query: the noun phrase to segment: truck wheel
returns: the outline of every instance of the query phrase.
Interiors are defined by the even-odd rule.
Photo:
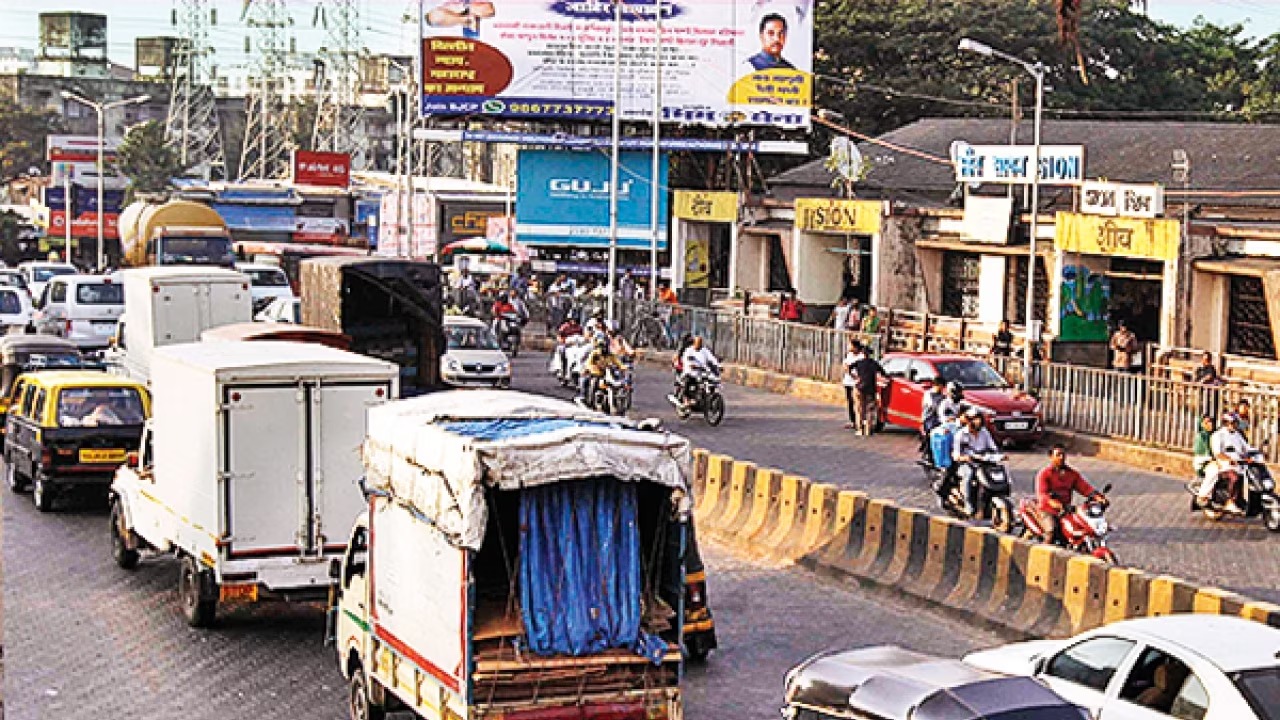
[[[350,681],[349,706],[349,713],[351,720],[386,720],[386,710],[381,706],[374,704],[369,694],[363,669],[357,667],[352,673]]]
[[[183,555],[180,565],[178,583],[178,596],[183,614],[189,626],[202,628],[211,626],[215,620],[218,598],[217,586],[210,572],[201,568],[195,558],[190,555]]]
[[[135,569],[138,565],[140,556],[138,550],[129,548],[127,539],[129,531],[125,526],[124,514],[120,507],[119,499],[111,503],[110,527],[113,559],[120,568],[127,570]]]
[[[37,470],[35,474],[32,498],[35,506],[41,513],[52,512],[54,503],[54,491],[49,485],[47,476],[43,471]]]

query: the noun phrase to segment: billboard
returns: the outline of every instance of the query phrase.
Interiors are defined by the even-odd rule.
[[[297,184],[345,188],[349,185],[350,167],[350,155],[346,153],[295,150],[293,154],[293,182]]]
[[[491,219],[506,217],[505,205],[501,203],[489,203],[446,201],[441,204],[441,221],[439,225],[439,241],[441,246],[460,240],[471,238],[488,236]]]
[[[1030,168],[1035,164],[1035,147],[1014,145],[970,145],[962,141],[955,141],[951,148],[951,159],[956,169],[956,181],[964,183],[1026,184],[1032,183]],[[1083,146],[1077,145],[1064,146],[1041,145],[1038,183],[1054,185],[1078,185],[1083,182],[1085,159]]]
[[[812,92],[813,0],[633,0],[622,5],[622,111],[624,119],[646,120],[652,118],[657,11],[662,11],[662,120],[669,123],[720,125],[732,123],[791,128],[808,128]],[[615,35],[614,6],[610,0],[429,0],[422,18],[422,113],[437,115],[482,115],[511,118],[608,119],[613,105]]]
[[[98,54],[104,54],[107,46],[107,15],[72,12],[40,13],[39,19],[41,51],[51,57],[78,57],[83,50],[94,50]]]
[[[533,150],[522,150],[519,155],[516,218],[517,239],[524,244],[561,245],[583,247],[605,247],[609,246],[610,204],[610,156],[604,153]],[[618,186],[618,244],[620,248],[649,249],[652,239],[651,221],[652,159],[651,153],[621,153]],[[665,154],[660,163],[658,183],[660,190],[659,223],[659,250],[666,247],[667,221],[667,185],[668,163]]]

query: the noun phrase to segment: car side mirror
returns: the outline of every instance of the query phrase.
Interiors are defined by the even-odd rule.
[[[336,581],[340,579],[341,575],[341,560],[336,558],[335,558],[330,561],[328,569],[328,575],[330,579]]]

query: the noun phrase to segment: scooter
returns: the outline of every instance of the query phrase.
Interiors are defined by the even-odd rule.
[[[1235,458],[1228,470],[1236,472],[1240,476],[1234,500],[1238,506],[1244,510],[1244,516],[1251,518],[1261,515],[1265,527],[1272,532],[1280,532],[1280,496],[1277,496],[1275,481],[1267,467],[1262,452],[1254,451],[1246,455],[1241,455],[1228,448],[1226,453]],[[1222,477],[1225,470],[1218,474],[1218,482],[1206,506],[1201,507],[1197,501],[1201,484],[1208,481],[1207,477],[1198,478],[1186,484],[1186,489],[1193,497],[1190,507],[1192,512],[1201,511],[1209,520],[1218,521],[1228,514],[1226,503],[1231,499],[1228,495],[1226,482]]]
[[[1015,509],[1010,498],[1011,484],[1003,454],[991,453],[973,457],[970,463],[975,479],[975,500],[976,514],[971,515],[966,512],[965,494],[958,467],[953,479],[947,480],[944,475],[930,483],[938,494],[941,508],[953,516],[965,520],[990,520],[993,529],[999,532],[1010,532],[1013,526]]]
[[[722,422],[725,412],[725,404],[722,393],[719,367],[697,374],[688,395],[689,404],[682,403],[676,394],[668,395],[668,399],[676,409],[678,415],[682,420],[687,419],[694,413],[702,413],[707,423],[712,426],[717,426]]]
[[[1097,558],[1111,565],[1118,565],[1118,559],[1107,543],[1107,537],[1114,529],[1105,517],[1110,502],[1103,498],[1089,498],[1079,505],[1066,508],[1059,518],[1059,531],[1053,539],[1054,544],[1072,551]],[[1037,508],[1038,502],[1036,498],[1023,498],[1018,505],[1018,515],[1011,533],[1029,539],[1044,538],[1047,530],[1041,524]],[[1109,484],[1100,491],[1104,497],[1113,487]]]
[[[514,358],[518,356],[522,338],[522,319],[517,313],[502,313],[494,321],[494,332],[498,339],[500,349]]]

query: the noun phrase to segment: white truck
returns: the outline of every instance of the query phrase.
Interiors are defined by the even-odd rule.
[[[111,488],[111,537],[114,561],[125,570],[137,567],[141,551],[176,555],[181,564],[177,596],[189,625],[205,627],[214,621],[219,601],[323,600],[331,586],[329,564],[345,552],[348,528],[366,504],[359,483],[362,472],[360,449],[366,433],[366,411],[396,395],[399,369],[390,363],[315,344],[263,341],[178,344],[156,350],[152,358],[152,416],[144,430],[141,452],[118,469]]]
[[[342,562],[332,569],[338,584],[333,635],[341,671],[349,681],[349,709],[352,720],[369,720],[404,708],[431,720],[544,719],[676,720],[681,717],[683,543],[689,523],[687,484],[691,451],[685,439],[543,397],[493,390],[457,390],[392,402],[370,410],[364,457],[369,509],[358,518]]]
[[[224,325],[252,321],[252,297],[249,277],[238,272],[219,268],[183,266],[152,266],[121,271],[118,275],[123,281],[125,306],[116,326],[116,332],[105,358],[110,369],[145,383],[149,381],[151,358],[158,347],[198,341],[204,330]]]

